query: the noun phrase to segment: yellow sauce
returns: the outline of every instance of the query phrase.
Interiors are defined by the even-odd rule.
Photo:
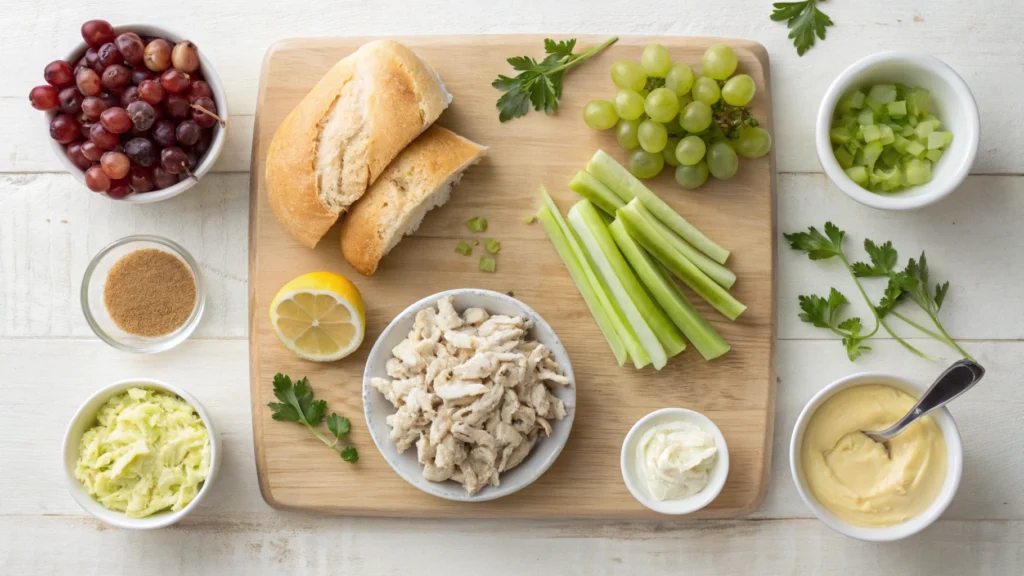
[[[889,450],[862,434],[861,430],[882,430],[892,425],[914,406],[916,400],[906,393],[886,385],[863,385],[840,391],[822,404],[811,416],[801,446],[802,468],[808,487],[818,502],[840,519],[854,525],[866,527],[884,527],[902,523],[922,513],[935,499],[944,484],[947,470],[946,444],[939,428],[931,416],[920,419],[888,443]]]

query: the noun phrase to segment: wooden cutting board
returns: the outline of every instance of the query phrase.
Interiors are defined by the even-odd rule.
[[[268,51],[262,71],[253,146],[250,221],[250,342],[252,418],[259,483],[265,500],[274,507],[353,515],[443,517],[492,517],[634,519],[656,517],[632,498],[620,477],[620,445],[631,426],[643,415],[663,407],[686,407],[705,413],[721,427],[730,449],[731,469],[724,491],[699,517],[728,517],[750,513],[762,502],[768,481],[773,421],[774,243],[775,237],[772,157],[742,162],[738,175],[729,181],[713,181],[693,193],[679,189],[668,169],[648,186],[713,239],[733,252],[728,264],[738,277],[733,292],[749,309],[733,324],[694,296],[690,298],[732,345],[731,353],[706,363],[691,346],[660,372],[619,367],[542,227],[522,222],[539,207],[537,187],[545,184],[564,213],[578,198],[566,185],[598,147],[625,161],[612,132],[595,132],[582,123],[582,108],[589,99],[613,97],[615,90],[608,73],[612,62],[624,58],[638,60],[644,46],[654,41],[668,46],[673,58],[698,66],[704,49],[721,39],[674,37],[628,37],[567,74],[560,111],[552,118],[536,112],[505,124],[499,124],[492,78],[512,72],[504,59],[518,55],[542,56],[542,36],[396,37],[431,62],[456,99],[438,123],[491,148],[482,163],[469,169],[448,204],[429,213],[416,235],[404,239],[370,278],[359,276],[342,260],[336,228],[313,251],[301,246],[280,227],[267,203],[264,175],[265,152],[280,121],[335,62],[372,38],[302,39],[279,42]],[[468,286],[512,293],[547,319],[568,349],[576,375],[579,406],[567,446],[551,469],[530,487],[497,501],[467,504],[437,499],[406,484],[380,456],[367,432],[361,406],[361,378],[367,354],[386,324],[409,304],[438,291]],[[321,365],[299,359],[279,344],[268,319],[269,304],[281,286],[295,276],[317,270],[336,271],[356,282],[366,303],[367,335],[359,351],[342,361]],[[273,401],[272,376],[279,371],[297,378],[308,376],[317,396],[354,423],[351,438],[362,454],[358,465],[347,465],[299,425],[272,421],[266,403]],[[753,76],[758,89],[752,108],[765,127],[771,130],[768,57],[762,45],[745,40],[724,40],[736,49],[740,70]],[[501,240],[496,274],[477,271],[484,238]],[[490,221],[487,234],[470,234],[463,222],[478,215]],[[463,257],[453,250],[459,239],[482,241],[472,257]],[[605,37],[580,37],[581,49],[603,41]]]

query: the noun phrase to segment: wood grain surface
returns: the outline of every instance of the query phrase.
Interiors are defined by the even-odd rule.
[[[722,428],[730,450],[731,472],[723,493],[701,516],[732,516],[753,512],[764,496],[769,469],[773,412],[772,342],[773,328],[773,197],[771,157],[745,162],[734,180],[712,182],[694,193],[679,190],[668,170],[650,186],[706,234],[734,252],[729,262],[739,279],[732,292],[750,309],[732,324],[701,302],[698,307],[734,347],[728,355],[709,364],[690,348],[661,372],[618,367],[568,274],[540,227],[522,224],[538,205],[537,186],[546,185],[564,211],[577,199],[565,184],[598,147],[624,160],[611,132],[593,132],[581,122],[581,107],[592,98],[611,97],[615,90],[607,74],[612,61],[638,57],[644,45],[656,40],[668,46],[674,59],[697,65],[711,38],[626,38],[568,75],[560,112],[551,118],[535,112],[502,126],[493,105],[499,93],[488,84],[494,75],[509,72],[505,57],[538,52],[541,36],[401,37],[434,66],[456,98],[438,123],[491,148],[487,157],[464,177],[447,205],[429,214],[417,234],[402,241],[371,278],[360,277],[341,259],[336,229],[314,251],[303,248],[284,231],[268,208],[263,175],[264,152],[278,124],[330,66],[365,42],[366,38],[291,40],[273,45],[265,59],[257,109],[252,161],[250,239],[251,381],[257,468],[263,495],[272,506],[348,514],[443,517],[494,516],[569,518],[632,518],[652,515],[629,495],[621,479],[618,453],[627,430],[644,414],[665,406],[683,406],[706,413]],[[564,452],[548,473],[527,489],[497,501],[467,504],[448,502],[419,492],[399,478],[373,447],[362,421],[360,395],[363,367],[371,344],[390,319],[411,303],[437,291],[462,287],[486,288],[514,294],[545,317],[567,345],[577,376],[578,398],[577,419]],[[295,275],[322,269],[342,273],[357,282],[367,306],[367,339],[357,354],[336,363],[316,364],[299,359],[280,345],[267,316],[268,305],[281,286]],[[342,463],[299,426],[273,422],[266,404],[272,397],[272,376],[277,372],[308,377],[318,396],[356,423],[351,439],[362,449],[358,466]],[[503,242],[495,275],[477,271],[477,256],[466,258],[453,252],[456,240],[475,238],[462,224],[475,215],[489,219],[487,235]],[[759,89],[751,108],[770,130],[767,54],[758,43],[727,39],[737,50],[741,71],[752,75]],[[579,43],[585,47],[601,39],[584,36]]]

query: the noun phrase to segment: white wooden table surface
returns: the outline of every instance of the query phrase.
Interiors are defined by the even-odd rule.
[[[769,22],[769,0],[665,1],[559,0],[521,1],[363,0],[239,0],[159,2],[108,0],[91,9],[78,2],[0,0],[0,326],[0,390],[0,574],[47,574],[409,573],[488,574],[548,573],[563,574],[741,574],[1020,574],[1024,571],[1024,459],[1020,415],[1024,410],[1024,300],[1019,293],[1024,281],[1024,169],[1020,133],[1024,120],[1024,5],[1017,0],[832,0],[822,6],[835,22],[825,41],[799,59],[780,24]],[[512,32],[699,35],[745,37],[764,43],[770,53],[774,93],[780,233],[833,220],[856,238],[892,239],[904,258],[926,248],[935,274],[953,281],[943,314],[948,330],[989,369],[983,385],[951,407],[966,447],[964,478],[958,496],[942,520],[921,535],[894,545],[872,545],[840,537],[812,517],[797,496],[788,472],[787,440],[802,404],[826,382],[859,370],[884,370],[927,381],[943,367],[911,357],[890,340],[853,366],[838,343],[796,319],[796,295],[850,284],[837,266],[815,264],[780,246],[778,277],[777,413],[770,493],[760,511],[748,519],[715,522],[639,524],[411,521],[324,517],[274,511],[258,493],[252,450],[246,332],[248,171],[258,75],[265,50],[277,39],[300,36],[505,33]],[[95,16],[119,23],[151,21],[185,32],[213,60],[227,88],[231,118],[229,143],[213,173],[184,196],[155,205],[129,206],[92,195],[64,173],[49,148],[45,124],[25,99],[31,86],[42,83],[41,68],[77,42],[80,23]],[[848,200],[821,175],[811,138],[817,106],[829,82],[843,67],[868,53],[889,48],[915,49],[943,58],[963,75],[979,101],[983,124],[981,149],[973,174],[958,192],[938,205],[913,213],[875,212]],[[186,386],[208,407],[222,430],[225,461],[212,497],[189,520],[174,528],[143,534],[110,529],[84,514],[66,492],[58,457],[64,427],[84,397],[110,381],[142,374]],[[115,352],[92,336],[77,303],[81,276],[91,255],[113,239],[135,233],[157,233],[181,242],[199,259],[210,286],[207,315],[193,339],[168,354],[142,357]],[[949,351],[920,340],[922,346],[950,361]]]

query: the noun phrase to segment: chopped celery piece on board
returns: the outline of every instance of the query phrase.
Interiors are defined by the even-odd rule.
[[[486,272],[495,272],[496,268],[496,261],[493,257],[489,256],[482,256],[479,263],[479,270]]]

